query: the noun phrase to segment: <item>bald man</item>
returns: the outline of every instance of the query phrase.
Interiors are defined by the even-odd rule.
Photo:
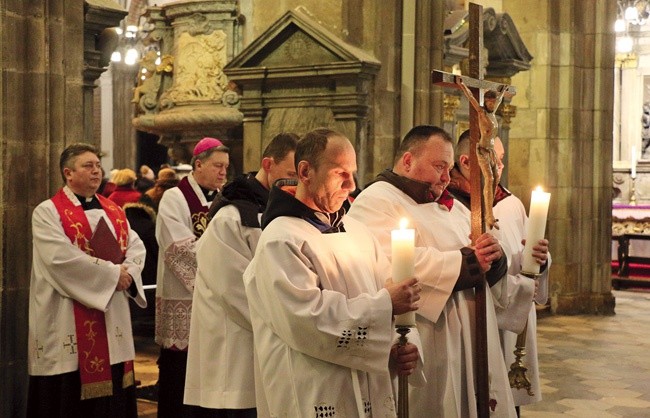
[[[346,217],[342,206],[355,186],[356,158],[354,149],[346,137],[330,129],[317,129],[306,134],[299,142],[295,154],[297,183],[273,187],[262,220],[262,232],[255,255],[244,276],[254,335],[255,348],[260,367],[261,387],[268,402],[268,411],[261,416],[294,417],[323,416],[365,416],[396,417],[390,369],[395,373],[411,374],[419,359],[417,347],[412,344],[396,349],[393,315],[415,310],[420,288],[415,278],[397,284],[385,283],[391,269],[378,244],[362,223]]]

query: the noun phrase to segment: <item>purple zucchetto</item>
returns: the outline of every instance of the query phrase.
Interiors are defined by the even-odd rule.
[[[219,139],[209,137],[205,137],[198,142],[194,148],[193,152],[193,156],[196,156],[212,148],[219,147],[223,146],[223,143]]]

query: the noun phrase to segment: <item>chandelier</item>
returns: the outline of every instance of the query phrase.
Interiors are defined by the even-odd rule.
[[[629,32],[638,32],[641,26],[645,25],[650,15],[650,1],[646,0],[617,0],[617,18],[614,29],[617,34],[616,41],[616,52],[620,54],[628,54],[632,52],[634,47],[634,41]],[[637,28],[630,28],[634,26]]]
[[[132,25],[122,25],[126,28],[120,27],[114,28],[119,38],[118,46],[112,54],[111,57],[111,61],[116,62],[123,62],[128,65],[135,65],[140,58],[140,52],[138,49],[138,26]]]
[[[617,14],[618,17],[615,24],[615,32],[626,32],[628,24],[640,26],[645,24],[650,15],[650,2],[647,0],[617,0],[618,11]]]

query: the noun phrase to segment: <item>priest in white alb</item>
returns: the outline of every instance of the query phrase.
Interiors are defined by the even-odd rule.
[[[273,187],[262,220],[263,231],[253,259],[244,276],[254,335],[255,348],[259,361],[261,387],[268,402],[268,411],[260,411],[262,416],[301,418],[337,416],[395,417],[396,409],[391,373],[411,374],[420,358],[415,344],[396,347],[393,315],[415,310],[420,288],[415,277],[398,283],[387,282],[391,269],[377,242],[361,222],[346,217],[342,206],[355,186],[356,156],[350,141],[337,132],[321,128],[307,133],[299,142],[295,156],[298,180],[295,186],[285,183]],[[414,331],[412,341],[418,336]]]
[[[294,154],[298,138],[296,134],[282,133],[275,136],[263,151],[260,171],[238,176],[221,191],[210,208],[211,220],[206,230],[197,243],[197,272],[193,298],[184,399],[185,404],[201,406],[204,418],[253,418],[257,417],[254,366],[253,334],[242,275],[253,257],[261,231],[261,216],[266,206],[271,185],[280,178],[295,178]]]
[[[439,127],[425,125],[416,127],[407,133],[396,152],[393,169],[381,172],[372,184],[364,189],[351,205],[350,216],[364,223],[375,235],[387,256],[391,254],[390,231],[396,228],[401,218],[407,218],[415,231],[415,274],[421,281],[423,289],[417,317],[417,325],[423,344],[424,369],[427,382],[424,387],[410,388],[410,417],[473,417],[477,416],[475,378],[474,343],[474,286],[484,280],[491,286],[504,286],[507,267],[507,260],[498,241],[489,232],[479,236],[473,248],[470,241],[470,213],[462,204],[456,204],[446,189],[454,162],[453,142],[448,133]],[[486,291],[489,377],[490,381],[489,393],[491,416],[512,417],[516,416],[500,344],[493,303],[490,293]]]
[[[210,204],[225,182],[229,163],[228,149],[219,139],[206,137],[201,140],[195,145],[191,162],[192,171],[179,182],[177,186],[166,191],[160,201],[156,223],[156,237],[159,247],[156,296],[155,340],[161,347],[160,356],[158,362],[159,370],[158,389],[159,387],[158,418],[172,418],[190,416],[194,413],[194,406],[183,405],[184,388],[194,285],[196,272],[196,242],[206,230],[208,221],[207,216]]]
[[[545,304],[548,297],[548,273],[551,262],[548,250],[549,242],[545,239],[540,240],[533,248],[533,257],[540,266],[540,276],[532,279],[521,274],[523,245],[528,219],[525,209],[521,201],[499,183],[495,192],[493,213],[499,221],[500,230],[495,232],[509,256],[509,264],[507,286],[507,298],[498,298],[495,308],[506,364],[509,368],[515,361],[514,353],[518,334],[526,327],[525,354],[522,359],[526,372],[526,377],[532,386],[530,392],[522,388],[512,388],[516,408],[538,402],[542,399],[536,335],[536,313],[535,304]],[[470,173],[469,160],[470,144],[469,131],[465,131],[459,138],[455,151],[456,165],[452,171],[449,189],[455,197],[469,207],[471,193],[469,185]],[[502,141],[496,136],[494,144],[499,179],[504,167],[503,161],[505,153]]]

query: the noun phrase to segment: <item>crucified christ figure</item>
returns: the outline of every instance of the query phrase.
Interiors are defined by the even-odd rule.
[[[477,144],[477,152],[478,162],[484,178],[483,194],[484,208],[483,215],[487,230],[494,228],[499,229],[498,222],[494,217],[492,210],[495,192],[499,179],[496,154],[494,148],[494,141],[498,131],[498,122],[495,113],[500,104],[508,87],[503,85],[499,92],[489,91],[485,92],[484,97],[484,104],[482,108],[479,103],[474,97],[471,91],[463,82],[461,77],[456,77],[456,82],[463,91],[469,102],[478,114],[478,119],[480,134],[480,138]]]

